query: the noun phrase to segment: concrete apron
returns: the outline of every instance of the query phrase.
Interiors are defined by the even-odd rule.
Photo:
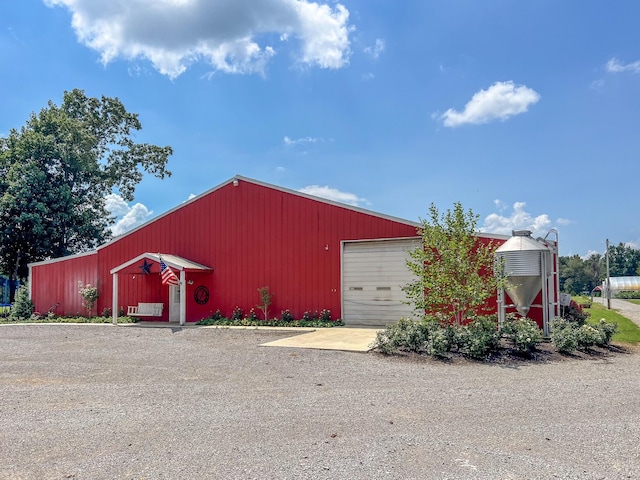
[[[245,326],[198,326],[192,323],[182,327],[178,323],[143,321],[129,324],[119,324],[119,326],[155,328],[170,328],[177,329],[186,328],[225,329],[286,331],[296,335],[261,344],[261,346],[317,349],[359,352],[367,352],[371,350],[377,334],[381,329],[371,328],[345,327],[317,328],[309,327],[267,327]]]
[[[358,352],[367,352],[372,349],[378,329],[364,328],[355,328],[334,327],[320,329],[310,332],[265,343],[260,346],[277,347],[304,348],[314,349],[335,350]]]

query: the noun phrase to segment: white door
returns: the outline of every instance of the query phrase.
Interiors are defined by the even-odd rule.
[[[169,285],[169,321],[172,322],[179,323],[180,319],[180,297],[181,295],[180,286]]]
[[[412,317],[413,308],[405,303],[406,297],[402,287],[415,279],[407,267],[408,252],[421,244],[419,239],[394,239],[392,240],[345,242],[343,246],[342,269],[342,316],[346,325],[379,327],[397,321],[402,317]]]

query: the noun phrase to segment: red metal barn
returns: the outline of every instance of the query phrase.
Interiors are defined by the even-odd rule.
[[[98,248],[95,252],[35,263],[30,266],[31,297],[39,313],[50,311],[63,315],[86,314],[78,288],[79,283],[97,285],[100,294],[94,313],[101,313],[107,309],[120,310],[143,303],[160,303],[163,307],[161,314],[151,319],[165,321],[194,322],[211,315],[218,310],[229,318],[234,308],[239,306],[246,313],[253,307],[261,319],[258,288],[268,286],[273,297],[269,312],[270,319],[287,309],[298,319],[307,311],[331,310],[332,319],[341,318],[349,325],[374,325],[394,321],[410,312],[400,287],[412,279],[405,265],[406,251],[418,245],[417,223],[353,207],[237,176]],[[160,277],[159,254],[181,281],[179,286],[164,286]],[[499,237],[487,234],[486,239]]]

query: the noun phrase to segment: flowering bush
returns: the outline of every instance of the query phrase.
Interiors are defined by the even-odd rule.
[[[588,349],[593,346],[602,343],[602,339],[599,330],[590,325],[585,324],[580,327],[576,329],[576,337],[579,349]]]
[[[577,348],[578,344],[577,338],[572,323],[562,318],[555,318],[552,323],[552,327],[550,336],[553,343],[558,351],[562,353],[571,353]]]
[[[82,282],[78,282],[79,292],[83,299],[83,307],[87,309],[88,313],[91,314],[99,295],[97,287],[90,284],[83,285]]]
[[[317,311],[313,312],[309,311],[305,311],[303,314],[302,320],[305,321],[313,321],[318,319],[319,317],[319,315]]]
[[[331,314],[330,310],[326,309],[323,309],[320,313],[320,314],[319,318],[324,321],[330,321],[331,319]]]
[[[615,323],[608,322],[602,317],[594,327],[600,332],[600,343],[596,344],[599,346],[608,346],[610,343],[613,336],[618,329],[618,325]]]
[[[257,314],[254,309],[255,308],[251,308],[246,318],[246,319],[250,321],[254,321],[258,320],[258,318]]]
[[[240,307],[236,306],[233,311],[232,314],[232,320],[242,320],[244,317],[244,312]]]
[[[517,352],[525,354],[529,354],[535,349],[536,345],[543,341],[542,333],[538,326],[533,320],[526,318],[520,318],[510,314],[500,329],[501,333],[512,345]]]
[[[293,315],[290,311],[291,310],[287,309],[281,312],[281,320],[284,322],[289,322],[294,320],[294,316]]]
[[[562,307],[561,312],[561,317],[566,320],[576,323],[578,326],[582,326],[585,322],[588,317],[590,313],[584,312],[582,305],[579,305],[575,300],[571,300],[570,305],[566,307]]]
[[[479,317],[468,324],[456,330],[456,343],[460,352],[469,357],[478,359],[486,357],[491,353],[498,349],[500,337],[495,320],[488,317]]]

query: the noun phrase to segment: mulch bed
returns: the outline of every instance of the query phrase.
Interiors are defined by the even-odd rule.
[[[569,354],[559,353],[551,342],[541,342],[530,355],[524,355],[516,351],[503,342],[501,349],[484,359],[475,359],[453,352],[446,358],[435,357],[413,352],[401,352],[391,357],[414,362],[429,362],[449,364],[475,364],[526,365],[552,363],[572,361],[601,360],[619,355],[639,353],[640,347],[622,344],[612,344],[608,347],[596,347],[586,350],[577,350]]]

